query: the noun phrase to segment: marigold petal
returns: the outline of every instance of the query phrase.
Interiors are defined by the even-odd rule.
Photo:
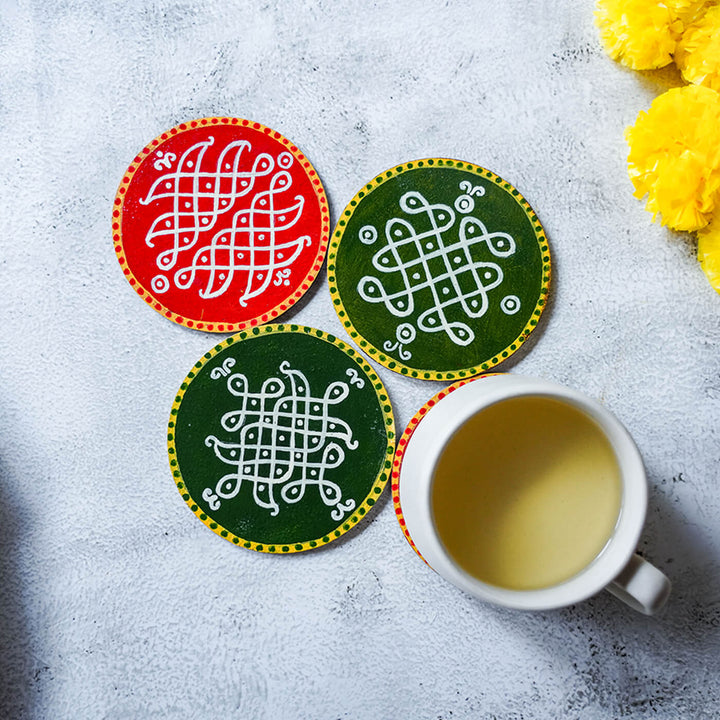
[[[683,22],[676,11],[663,2],[652,2],[648,0],[598,0],[595,13],[595,19],[600,31],[601,41],[607,53],[614,59],[635,70],[660,68],[670,63],[678,40],[684,28]],[[685,0],[672,0],[687,11]]]
[[[714,3],[714,0],[665,0],[665,3],[686,25],[692,22],[705,12],[708,5]]]
[[[720,198],[720,94],[708,88],[695,86],[672,89],[657,98],[647,111],[639,112],[635,125],[627,129],[626,138],[630,148],[628,156],[628,174],[634,186],[636,198],[647,196],[647,209],[655,217],[660,213],[663,223],[677,230],[687,231],[698,230],[706,225]]]
[[[709,87],[720,92],[720,5],[713,5],[695,21],[687,26],[676,48],[675,61],[682,74],[683,78],[688,82]]]
[[[704,228],[698,232],[698,239],[697,256],[703,270],[709,282],[716,291],[720,294],[720,218],[717,212],[712,221]]]

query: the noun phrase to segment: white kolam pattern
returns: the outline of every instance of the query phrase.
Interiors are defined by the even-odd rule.
[[[496,259],[507,258],[515,253],[516,241],[506,232],[490,232],[478,218],[470,214],[475,208],[475,198],[484,197],[485,189],[466,180],[460,183],[461,194],[455,199],[454,208],[442,203],[430,203],[419,191],[409,191],[400,196],[399,207],[405,214],[419,218],[415,224],[401,217],[393,217],[386,222],[384,230],[385,245],[374,254],[372,264],[379,274],[363,276],[357,286],[358,294],[369,303],[383,303],[388,311],[397,318],[408,318],[420,310],[415,323],[403,322],[397,326],[395,338],[384,342],[385,352],[397,351],[401,360],[408,360],[413,354],[404,347],[414,341],[418,330],[427,333],[445,332],[455,345],[468,346],[476,337],[470,326],[461,320],[448,318],[448,311],[460,309],[467,319],[483,317],[489,306],[489,293],[502,284],[504,277],[502,267],[492,259],[479,260],[477,250],[484,248]],[[372,245],[378,240],[378,231],[372,224],[360,228],[358,238],[363,244]],[[514,296],[501,302],[501,309],[508,314],[519,311],[519,299]],[[385,284],[401,285],[400,289],[388,291]],[[416,296],[424,291],[424,299],[420,302]]]
[[[218,298],[228,291],[239,272],[246,280],[234,283],[239,304],[244,307],[251,298],[261,295],[271,283],[289,285],[292,265],[304,248],[311,245],[311,237],[295,235],[291,230],[301,218],[306,200],[302,194],[291,195],[292,177],[288,170],[294,162],[293,154],[284,150],[275,157],[267,152],[253,155],[251,143],[246,140],[233,141],[224,147],[213,166],[204,159],[214,141],[211,136],[187,149],[178,159],[174,153],[156,152],[153,167],[161,173],[154,181],[146,197],[139,201],[143,205],[157,203],[160,208],[168,207],[155,218],[145,237],[146,246],[158,249],[156,264],[160,273],[151,280],[152,291],[161,295],[173,286],[181,291],[195,288],[202,299]]]
[[[365,382],[352,367],[346,371],[350,381],[337,381],[329,384],[321,396],[313,396],[307,378],[303,372],[292,368],[287,359],[279,364],[279,373],[285,377],[270,377],[264,381],[259,392],[251,392],[247,376],[241,373],[231,373],[236,360],[227,357],[223,363],[213,368],[210,378],[217,380],[227,377],[227,391],[241,402],[239,408],[223,415],[219,422],[226,435],[221,439],[214,435],[207,435],[205,443],[223,463],[232,467],[231,471],[220,478],[215,485],[204,490],[201,496],[212,510],[217,510],[222,503],[236,497],[244,483],[252,484],[253,500],[259,507],[267,508],[272,516],[278,516],[282,503],[293,504],[301,501],[310,487],[316,487],[333,520],[339,521],[357,506],[354,498],[343,499],[341,486],[325,477],[327,472],[341,466],[345,460],[347,450],[355,450],[358,446],[349,424],[331,414],[332,407],[341,404],[350,394],[350,385],[362,388]]]

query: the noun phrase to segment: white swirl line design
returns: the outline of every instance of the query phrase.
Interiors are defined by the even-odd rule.
[[[464,191],[465,194],[458,196],[454,203],[454,205],[457,211],[463,213],[469,213],[475,208],[475,202],[472,196],[481,197],[485,195],[485,188],[482,186],[473,186],[467,179],[459,183],[459,188]]]
[[[236,360],[231,357],[227,357],[222,364],[217,366],[213,368],[210,374],[211,379],[216,380],[229,375],[232,369],[236,365]]]
[[[359,375],[358,371],[354,368],[346,368],[346,374],[349,378],[351,384],[361,389],[365,386],[365,382]]]
[[[301,218],[305,203],[303,195],[287,196],[293,181],[288,170],[295,160],[290,152],[282,152],[275,158],[267,153],[259,153],[252,159],[252,145],[244,139],[231,142],[220,153],[214,166],[206,170],[204,158],[215,139],[211,136],[187,149],[181,156],[175,169],[171,169],[176,155],[169,153],[155,162],[155,169],[162,170],[165,166],[170,170],[155,179],[146,197],[139,201],[144,205],[156,202],[171,206],[171,210],[158,214],[144,238],[150,248],[162,247],[155,260],[160,272],[170,274],[175,289],[186,290],[197,286],[199,296],[205,299],[216,298],[227,292],[239,271],[247,273],[245,288],[239,288],[238,301],[244,307],[252,297],[260,295],[267,289],[276,272],[284,268],[283,281],[290,277],[290,268],[304,248],[313,244],[309,236],[294,236],[291,231]],[[153,290],[167,292],[171,283],[165,275],[157,275],[153,280]],[[251,196],[249,207],[236,207],[244,196]],[[267,189],[260,189],[263,178],[268,178]],[[252,167],[242,161],[247,157],[252,160]]]
[[[165,154],[162,150],[158,150],[156,154],[156,160],[153,165],[156,170],[160,171],[164,168],[170,169],[172,167],[172,163],[178,158],[174,153],[169,153]]]
[[[284,270],[278,270],[276,274],[276,278],[273,284],[276,286],[286,285],[287,287],[290,283],[288,279],[291,274],[291,270],[288,268]]]
[[[469,180],[464,180],[459,183],[459,188],[464,191],[468,195],[478,197],[484,196],[486,191],[484,187],[480,185],[474,186],[472,184]]]
[[[211,510],[217,510],[223,502],[236,497],[245,482],[253,485],[253,500],[259,507],[268,509],[272,517],[280,513],[280,503],[293,504],[302,500],[308,488],[315,486],[324,504],[331,508],[331,518],[338,521],[357,507],[354,498],[343,499],[341,486],[325,477],[327,472],[342,465],[345,459],[345,450],[353,450],[359,447],[348,424],[330,413],[331,407],[342,403],[351,391],[345,381],[329,383],[321,397],[312,395],[307,377],[285,360],[278,366],[283,377],[271,377],[265,380],[259,392],[250,392],[247,376],[235,372],[227,378],[227,388],[230,394],[240,399],[239,409],[224,413],[219,424],[231,438],[221,440],[215,434],[205,437],[205,445],[213,449],[215,456],[224,463],[232,467],[232,471],[221,477],[214,486],[205,489],[201,495]],[[227,361],[213,369],[210,377],[219,377],[229,368]]]
[[[460,346],[468,346],[475,338],[474,332],[462,319],[483,317],[489,306],[488,293],[503,282],[503,270],[497,262],[476,259],[479,250],[486,250],[496,258],[506,258],[515,253],[516,243],[512,236],[504,232],[490,232],[480,220],[470,215],[463,216],[456,230],[456,213],[450,206],[440,203],[431,204],[418,191],[408,191],[400,198],[399,207],[405,214],[420,217],[419,225],[426,229],[420,231],[409,221],[395,216],[385,223],[385,246],[378,250],[372,258],[372,264],[380,276],[368,275],[361,278],[357,287],[360,296],[369,303],[382,303],[393,316],[403,318],[413,315],[417,304],[420,313],[416,321],[417,328],[428,333],[445,332],[452,342]],[[413,327],[409,322],[398,327],[397,343],[387,342],[403,354],[402,345],[412,341],[407,327]],[[476,195],[481,194],[478,188],[467,188]],[[360,232],[370,236],[365,225]],[[393,290],[386,290],[385,283],[392,286]]]
[[[400,323],[396,329],[396,343],[389,340],[384,342],[383,347],[386,352],[391,352],[397,349],[400,359],[405,360],[410,360],[413,354],[402,346],[412,343],[416,337],[416,331],[414,326],[409,323]]]

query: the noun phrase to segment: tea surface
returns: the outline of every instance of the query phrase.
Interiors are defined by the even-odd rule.
[[[537,396],[515,398],[493,405],[472,417],[453,435],[438,463],[433,481],[432,502],[435,525],[447,551],[464,570],[486,583],[515,590],[532,590],[559,584],[577,574],[602,551],[612,533],[618,517],[621,498],[620,470],[612,447],[595,422],[575,408],[553,399]]]

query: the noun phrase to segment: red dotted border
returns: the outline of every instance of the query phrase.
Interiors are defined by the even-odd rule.
[[[300,299],[311,286],[320,270],[327,251],[330,233],[329,208],[323,186],[315,169],[298,147],[278,132],[259,123],[240,118],[218,117],[209,117],[182,123],[157,136],[134,158],[121,182],[113,204],[112,225],[114,249],[124,274],[135,291],[155,310],[172,321],[190,328],[204,331],[233,333],[253,327],[273,320],[286,311]],[[295,293],[268,311],[246,321],[235,323],[209,323],[179,315],[160,303],[155,296],[141,285],[128,266],[124,252],[121,228],[125,193],[140,164],[164,142],[172,136],[199,127],[211,125],[226,125],[248,127],[261,132],[282,143],[302,166],[310,178],[320,207],[322,228],[319,247],[312,267]]]
[[[460,380],[440,391],[424,404],[412,418],[398,441],[391,476],[391,484],[392,498],[395,512],[402,531],[406,539],[412,548],[423,561],[428,564],[417,548],[407,529],[400,502],[399,485],[402,462],[403,456],[409,441],[415,430],[427,412],[437,403],[451,393],[464,385],[500,373],[488,373],[473,378]]]

